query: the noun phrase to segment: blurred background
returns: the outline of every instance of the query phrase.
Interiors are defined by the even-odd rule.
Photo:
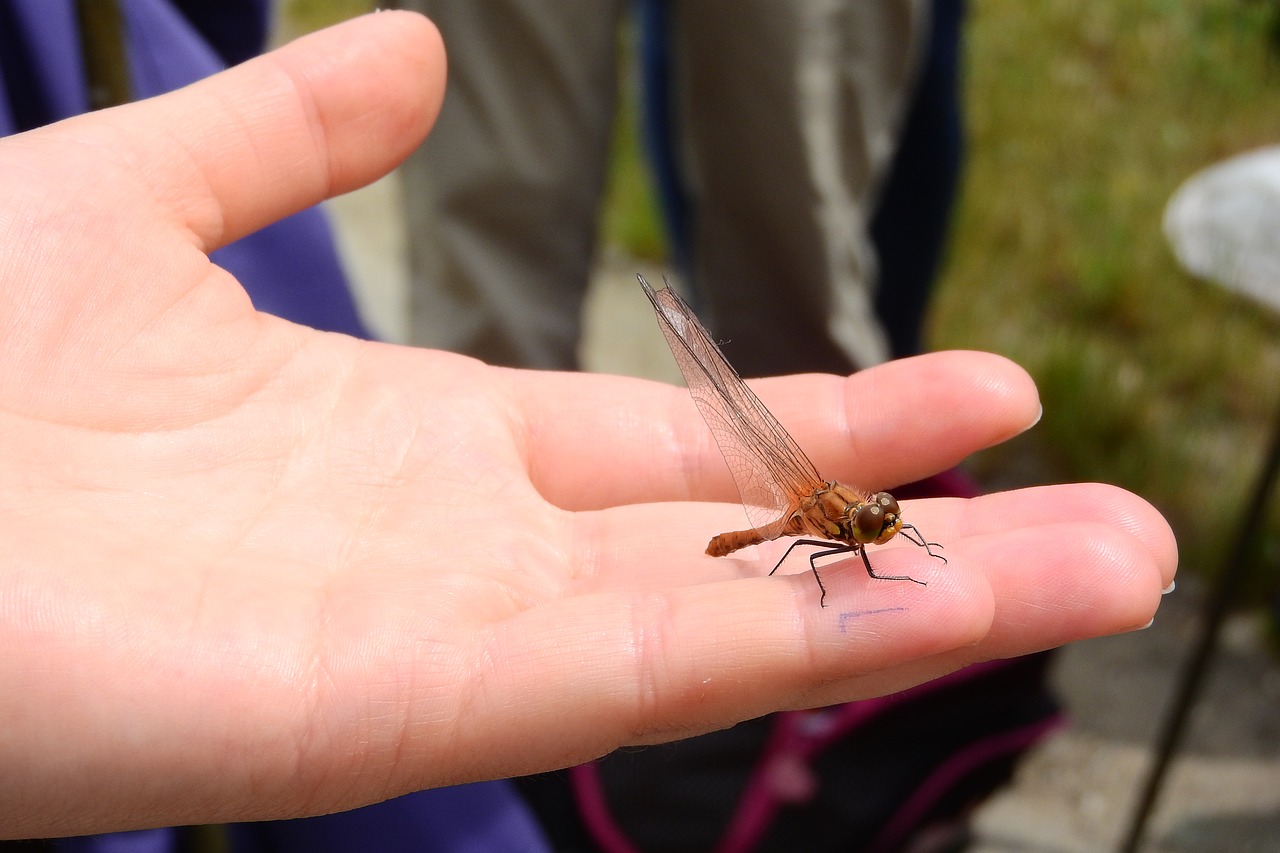
[[[1060,657],[1055,677],[1074,724],[1035,752],[1013,789],[984,807],[976,850],[1094,850],[1114,844],[1132,807],[1175,675],[1195,634],[1202,593],[1223,564],[1263,456],[1280,398],[1280,322],[1268,310],[1182,271],[1161,229],[1164,206],[1182,181],[1213,163],[1260,146],[1280,144],[1280,3],[1275,0],[1123,0],[1099,5],[1053,0],[1029,4],[979,0],[970,4],[964,28],[963,84],[967,142],[960,199],[927,326],[930,348],[977,348],[1005,354],[1029,370],[1039,385],[1046,415],[1036,430],[970,460],[969,469],[988,489],[1077,480],[1102,480],[1133,490],[1155,503],[1174,524],[1183,557],[1178,594],[1168,597],[1153,628],[1140,634],[1079,644]],[[1207,689],[1155,816],[1151,850],[1280,850],[1280,670],[1274,662],[1280,601],[1280,511],[1273,503],[1263,517]],[[668,266],[663,234],[637,134],[634,81],[623,78],[599,265],[588,301],[583,360],[588,369],[679,380],[633,276],[638,271],[657,279]],[[404,234],[397,224],[399,191],[395,176],[331,204],[364,316],[384,338],[405,340]],[[279,41],[369,9],[365,0],[285,0],[276,32]]]
[[[975,348],[1005,354],[1030,370],[1039,384],[1046,415],[1036,431],[973,459],[973,471],[991,487],[1071,480],[1105,480],[1139,492],[1158,505],[1178,528],[1184,571],[1212,572],[1256,468],[1280,393],[1280,324],[1275,316],[1189,276],[1178,266],[1160,228],[1163,207],[1179,184],[1194,172],[1232,154],[1280,141],[1280,4],[1272,0],[1126,1],[1095,5],[1053,0],[1028,6],[1010,2],[973,2],[965,27],[964,90],[968,138],[962,190],[944,269],[929,313],[928,340],[932,348]],[[664,269],[663,235],[636,131],[634,89],[624,81],[607,207],[602,214],[601,275]],[[608,354],[593,333],[584,344],[591,369],[675,377],[630,280],[624,313],[601,316],[598,297],[589,304],[589,333],[639,320],[638,334],[658,345],[637,355],[625,344]],[[278,33],[281,40],[372,8],[367,0],[286,0]],[[1247,597],[1261,603],[1275,588],[1280,549],[1280,513],[1272,513]],[[364,296],[364,312],[385,337],[404,337],[395,284],[370,282],[358,272],[362,288],[390,290],[388,299]],[[394,204],[396,188],[384,185],[375,191]],[[395,254],[394,236],[372,226],[384,242]]]

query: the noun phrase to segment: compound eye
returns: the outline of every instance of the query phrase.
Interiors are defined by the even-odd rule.
[[[874,542],[879,536],[885,523],[885,511],[877,501],[860,505],[853,518],[853,523],[855,538],[861,542]]]
[[[873,495],[873,502],[881,507],[887,515],[896,516],[900,515],[900,508],[898,503],[894,497],[886,492],[881,492]]]

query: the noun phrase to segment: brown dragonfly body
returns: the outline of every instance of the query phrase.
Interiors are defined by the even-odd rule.
[[[879,575],[873,570],[866,552],[867,544],[883,544],[900,533],[935,557],[945,561],[913,526],[903,521],[897,501],[885,491],[872,495],[847,485],[821,479],[815,467],[793,439],[732,368],[688,305],[668,286],[656,292],[641,275],[638,279],[655,309],[660,326],[699,411],[710,428],[740,493],[753,529],[719,534],[708,543],[707,554],[721,557],[742,548],[783,537],[797,537],[770,574],[777,570],[795,547],[803,545],[820,547],[808,559],[822,593],[820,603],[825,606],[826,591],[814,561],[822,557],[851,553],[859,554],[870,577],[924,583],[909,577]]]

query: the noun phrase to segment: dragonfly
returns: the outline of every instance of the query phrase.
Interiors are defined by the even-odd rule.
[[[705,553],[717,557],[782,537],[797,537],[770,572],[772,577],[796,547],[818,547],[809,556],[809,566],[821,591],[820,606],[824,607],[827,590],[818,570],[818,559],[844,554],[859,554],[870,578],[927,584],[910,576],[878,574],[871,565],[866,545],[883,544],[899,534],[945,564],[946,558],[932,550],[943,546],[927,540],[918,529],[903,520],[897,500],[887,492],[869,493],[834,480],[824,480],[799,445],[734,370],[692,310],[664,278],[664,288],[656,291],[642,275],[636,276],[656,312],[658,322],[696,406],[708,426],[730,470],[753,529],[721,533],[711,538]]]

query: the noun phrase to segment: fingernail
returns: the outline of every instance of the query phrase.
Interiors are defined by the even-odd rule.
[[[1175,590],[1176,586],[1176,581],[1171,581],[1162,591],[1162,595],[1167,595],[1171,593]]]
[[[1044,413],[1043,404],[1039,404],[1037,414],[1033,421],[1026,427],[1027,431],[1033,428],[1041,421]]]
[[[1136,630],[1145,630],[1151,628],[1154,623],[1154,616],[1153,618]]]

